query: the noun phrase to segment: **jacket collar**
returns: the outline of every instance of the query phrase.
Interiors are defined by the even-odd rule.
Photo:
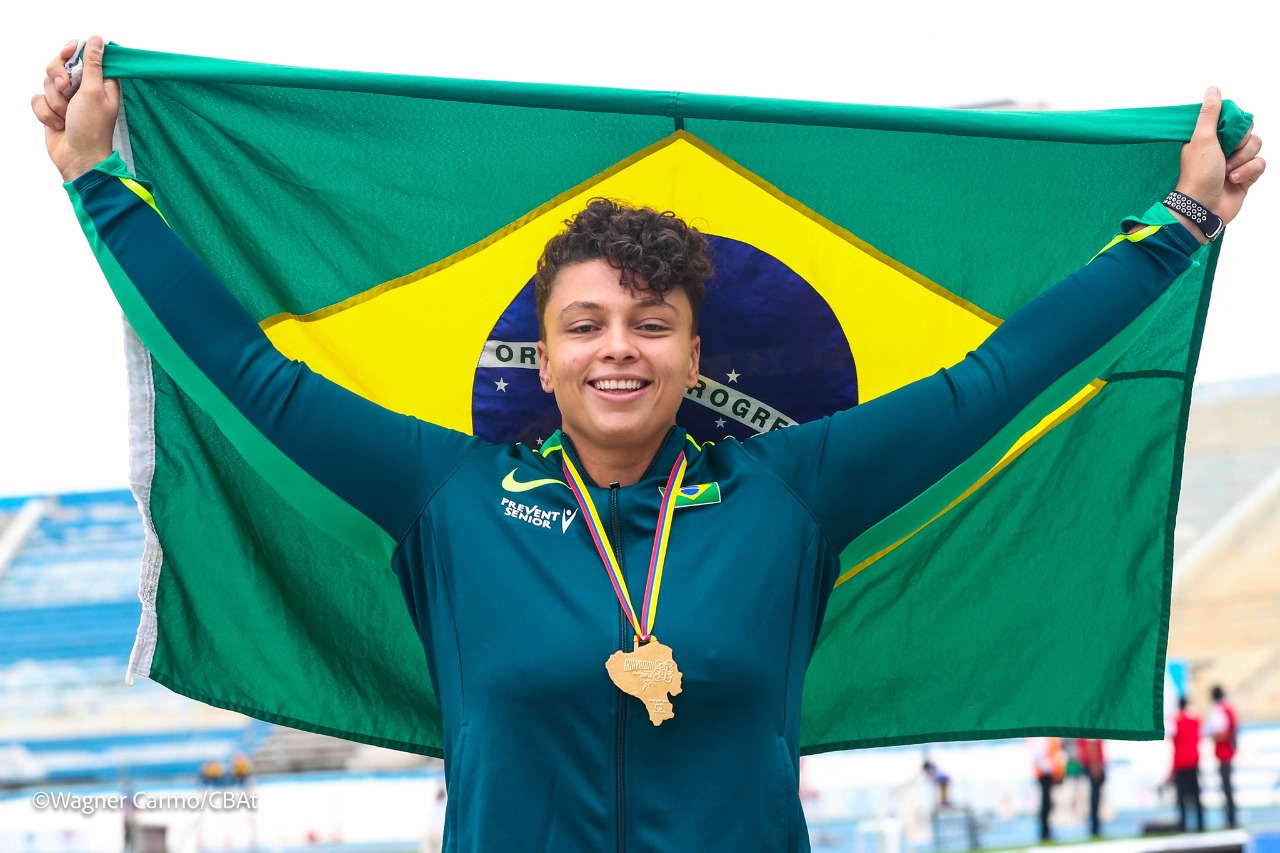
[[[666,480],[680,451],[684,450],[687,457],[691,457],[701,449],[681,426],[676,425],[670,428],[637,485],[652,478]],[[601,485],[591,480],[569,436],[558,429],[543,443],[539,452],[544,458],[553,456],[557,452],[568,453],[589,484],[595,486]]]

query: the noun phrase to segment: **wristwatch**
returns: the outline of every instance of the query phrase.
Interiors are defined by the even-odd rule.
[[[1175,190],[1170,192],[1163,202],[1166,207],[1183,215],[1192,220],[1209,241],[1217,239],[1223,231],[1225,226],[1221,218],[1201,204],[1188,196]]]

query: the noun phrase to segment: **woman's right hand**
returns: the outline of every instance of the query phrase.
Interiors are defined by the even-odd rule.
[[[70,80],[65,64],[74,56],[79,41],[69,41],[48,65],[41,92],[31,98],[33,113],[44,126],[47,152],[65,181],[71,181],[88,171],[111,155],[113,130],[120,103],[120,91],[117,81],[103,79],[102,61],[105,44],[100,35],[87,39],[83,53],[83,72],[79,90],[70,100],[62,94]]]
[[[1218,87],[1210,87],[1206,92],[1192,137],[1182,148],[1180,160],[1180,173],[1176,189],[1217,214],[1227,225],[1239,214],[1247,192],[1262,176],[1266,163],[1259,153],[1263,142],[1250,128],[1235,150],[1228,156],[1224,155],[1217,134],[1222,107],[1222,96]],[[1202,243],[1207,241],[1196,225],[1175,211],[1176,215]]]

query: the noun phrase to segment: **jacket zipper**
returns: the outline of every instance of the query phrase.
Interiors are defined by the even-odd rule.
[[[615,752],[617,832],[617,853],[625,853],[626,845],[626,816],[624,772],[626,723],[628,706],[625,695],[620,691],[614,691],[618,708],[616,729]],[[610,483],[610,510],[613,546],[621,571],[624,563],[621,535],[619,505],[619,482]],[[621,608],[619,608],[619,649],[625,650],[632,628]]]

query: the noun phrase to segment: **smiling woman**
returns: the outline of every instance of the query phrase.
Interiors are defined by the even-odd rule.
[[[673,289],[664,299],[620,285],[621,273],[602,258],[562,267],[550,292],[543,315],[546,332],[538,348],[542,389],[554,393],[565,433],[572,436],[588,473],[597,482],[633,485],[643,473],[667,433],[676,425],[676,414],[685,393],[698,382],[700,339],[693,333],[694,309],[684,289]]]
[[[51,63],[44,92],[32,101],[83,227],[128,318],[153,355],[256,470],[306,517],[365,556],[394,571],[426,657],[440,709],[449,797],[446,846],[460,850],[803,850],[809,848],[798,791],[801,701],[807,669],[846,545],[921,525],[948,506],[1021,435],[1113,362],[1167,301],[1170,287],[1193,263],[1206,237],[1158,201],[1088,265],[1005,321],[972,355],[945,371],[826,418],[747,439],[698,444],[675,422],[680,402],[699,382],[698,304],[710,267],[697,232],[670,216],[607,202],[593,204],[549,245],[540,268],[538,376],[559,407],[560,429],[539,446],[494,443],[382,408],[279,354],[248,313],[167,226],[151,193],[110,149],[118,94],[102,77],[102,43],[94,38],[86,51],[84,87],[70,103],[61,95],[70,47]],[[1262,168],[1255,137],[1227,159],[1216,141],[1219,96],[1212,92],[1188,149],[1179,189],[1229,220]]]
[[[685,392],[698,384],[701,341],[697,334],[697,313],[713,270],[706,238],[671,214],[597,198],[569,222],[566,229],[548,242],[538,262],[535,293],[540,336],[537,350],[541,387],[555,395],[563,432],[571,436],[587,473],[596,483],[635,484],[675,423]]]

